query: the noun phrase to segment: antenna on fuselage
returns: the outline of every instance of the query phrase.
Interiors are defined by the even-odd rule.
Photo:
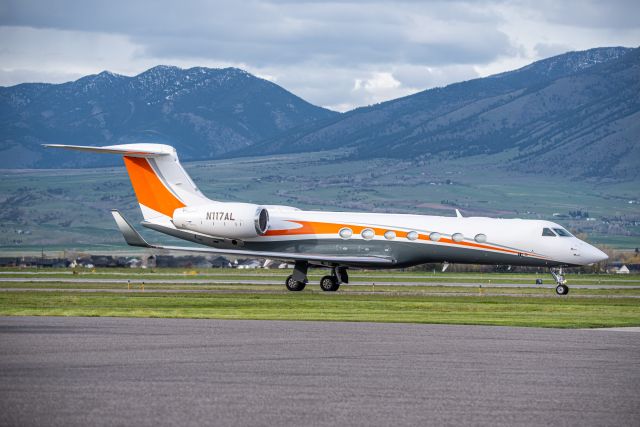
[[[455,209],[456,215],[456,217],[461,218],[463,218],[463,216],[458,209]]]

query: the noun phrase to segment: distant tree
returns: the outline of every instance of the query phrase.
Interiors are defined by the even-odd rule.
[[[573,211],[569,211],[569,216],[572,218],[581,218],[579,219],[587,218],[589,217],[589,213],[586,211],[577,210]]]

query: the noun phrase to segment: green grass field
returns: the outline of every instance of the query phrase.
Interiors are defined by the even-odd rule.
[[[199,279],[232,280],[256,279],[273,281],[284,280],[290,272],[285,269],[259,270],[247,270],[228,268],[204,269],[191,269],[169,268],[150,269],[104,268],[92,270],[80,268],[74,271],[67,269],[40,269],[0,268],[0,278],[25,278],[34,277],[35,272],[39,278],[79,278],[121,279],[125,283],[127,279],[138,280],[146,279]],[[514,283],[533,284],[538,279],[542,279],[545,284],[549,285],[554,283],[550,273],[489,273],[437,272],[386,270],[354,270],[349,272],[352,283],[367,282],[392,282],[463,283],[491,284]],[[640,286],[640,276],[634,275],[606,274],[574,274],[569,273],[567,277],[571,284],[595,284]],[[310,282],[316,282],[328,271],[323,269],[311,269],[309,274]]]
[[[549,297],[545,298],[416,296],[327,294],[314,293],[250,294],[240,293],[218,294],[160,294],[151,292],[124,294],[94,293],[90,294],[72,293],[0,292],[0,316],[95,316],[192,318],[335,321],[428,323],[572,328],[640,326],[640,306],[637,299],[619,298],[592,298],[586,299]]]
[[[623,289],[572,289],[568,297],[557,297],[551,288],[486,287],[501,282],[531,284],[539,275],[531,274],[391,272],[361,271],[351,275],[354,282],[370,283],[366,285],[343,285],[337,293],[321,293],[316,282],[322,272],[314,270],[305,292],[288,293],[282,284],[241,284],[240,280],[265,280],[279,282],[289,271],[271,270],[193,270],[165,269],[159,270],[103,269],[75,274],[68,270],[19,271],[14,269],[3,269],[0,278],[0,315],[9,316],[23,315],[153,317],[380,322],[470,324],[575,328],[586,327],[640,326],[640,289],[634,289],[640,282],[640,277],[613,275],[574,275],[569,277],[570,284],[580,281],[588,285],[617,285]],[[231,283],[218,284],[212,283],[193,284],[176,282],[184,279],[227,280]],[[446,286],[449,281],[459,283],[476,283],[478,287]],[[110,279],[111,283],[88,283],[83,279]],[[54,278],[79,280],[74,283],[57,283]],[[417,282],[419,286],[399,286],[392,283]],[[24,282],[8,282],[1,279],[22,277]],[[151,283],[155,279],[167,280],[169,283]],[[126,285],[129,278],[132,282],[131,289]],[[144,291],[140,286],[146,280]]]

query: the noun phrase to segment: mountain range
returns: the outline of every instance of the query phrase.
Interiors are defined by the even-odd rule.
[[[347,147],[352,158],[390,157],[420,161],[446,161],[450,159],[481,158],[490,167],[498,166],[528,172],[557,173],[572,177],[593,177],[626,180],[640,178],[640,49],[614,47],[567,53],[536,62],[517,70],[423,91],[413,95],[339,114],[310,104],[275,84],[234,68],[220,69],[195,68],[184,70],[174,67],[158,66],[132,78],[105,72],[62,84],[24,84],[0,89],[0,168],[42,167],[80,167],[106,164],[105,156],[81,156],[73,153],[41,151],[40,143],[100,145],[139,141],[165,142],[175,146],[183,159],[189,160],[250,155],[319,151]]]
[[[37,84],[30,83],[0,88],[0,168],[47,167],[82,167],[100,165],[120,160],[101,156],[84,156],[74,153],[49,150],[45,154],[40,144],[55,143],[86,145],[107,145],[141,141],[167,143],[176,147],[182,159],[189,160],[218,157],[224,153],[253,145],[263,139],[273,137],[287,130],[318,120],[335,117],[338,113],[312,105],[275,84],[236,68],[214,69],[198,67],[185,70],[169,66],[157,66],[133,77],[118,75],[107,71],[64,84]]]
[[[352,158],[388,157],[422,160],[447,160],[483,155],[489,168],[494,163],[524,171],[566,174],[573,177],[607,177],[627,179],[640,177],[640,49],[614,48],[597,48],[580,52],[572,52],[536,62],[518,70],[424,91],[410,96],[351,111],[337,117],[292,130],[278,137],[261,142],[250,150],[263,153],[300,152],[350,147],[353,151]]]

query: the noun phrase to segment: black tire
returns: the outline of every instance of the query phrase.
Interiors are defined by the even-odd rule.
[[[569,292],[569,287],[563,284],[561,284],[556,287],[556,293],[559,295],[567,295]]]
[[[321,278],[320,283],[320,287],[323,291],[328,292],[333,292],[337,291],[340,285],[336,277],[328,275]]]
[[[289,275],[286,280],[285,282],[286,288],[290,291],[295,292],[304,290],[304,289],[306,285],[304,282],[300,282],[293,279],[293,275]]]

